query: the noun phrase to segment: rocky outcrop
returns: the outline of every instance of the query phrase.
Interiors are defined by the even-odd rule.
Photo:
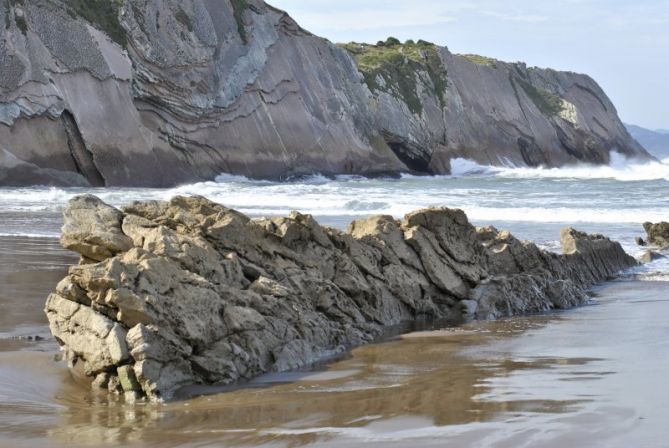
[[[457,55],[428,43],[394,43],[373,49],[355,45],[337,46],[300,28],[288,15],[258,0],[149,0],[101,1],[47,0],[1,1],[0,22],[4,24],[0,41],[0,185],[30,184],[167,186],[212,178],[223,172],[258,177],[279,178],[308,173],[353,173],[371,175],[405,172],[448,174],[452,157],[467,157],[480,163],[558,166],[575,162],[607,163],[610,150],[641,159],[650,157],[626,132],[611,102],[595,82],[587,76]],[[364,54],[372,51],[382,56],[372,65]]]
[[[587,288],[637,263],[616,242],[567,229],[562,234],[563,255],[553,254],[491,227],[476,229],[461,210],[435,209],[416,211],[399,221],[385,215],[354,221],[345,232],[319,225],[311,216],[293,212],[289,217],[255,220],[201,197],[177,197],[168,202],[139,202],[118,210],[90,195],[73,199],[66,210],[63,243],[83,256],[79,265],[72,267],[47,300],[46,311],[53,334],[63,347],[72,368],[93,379],[95,387],[155,399],[170,398],[178,388],[192,384],[227,384],[271,371],[298,368],[377,338],[389,326],[422,320],[459,320],[465,318],[491,318],[577,306],[588,300]]]
[[[647,236],[646,242],[651,245],[655,246],[663,250],[669,248],[669,223],[665,222],[662,222],[654,224],[649,222],[642,224],[646,232]]]

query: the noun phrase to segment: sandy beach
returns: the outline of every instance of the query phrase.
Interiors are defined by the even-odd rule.
[[[0,320],[0,447],[60,447],[117,445],[145,447],[174,446],[303,446],[317,441],[324,446],[357,446],[363,442],[376,446],[488,446],[500,447],[580,445],[610,447],[637,445],[647,447],[662,446],[666,415],[664,378],[669,374],[669,344],[666,340],[669,283],[629,279],[600,286],[592,305],[565,312],[467,324],[460,328],[418,332],[354,350],[345,358],[309,371],[267,375],[231,391],[162,405],[127,405],[93,393],[85,386],[75,382],[58,356],[57,344],[50,337],[41,310],[45,296],[75,257],[59,248],[56,240],[2,238],[2,313]]]

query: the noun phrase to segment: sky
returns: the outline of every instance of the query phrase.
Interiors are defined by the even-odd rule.
[[[303,28],[334,42],[376,42],[392,35],[403,41],[407,39],[422,39],[446,46],[454,53],[475,53],[510,62],[522,61],[531,66],[546,67],[589,74],[603,87],[616,106],[623,121],[652,129],[669,129],[669,0],[422,0],[266,0],[271,4],[288,12]]]

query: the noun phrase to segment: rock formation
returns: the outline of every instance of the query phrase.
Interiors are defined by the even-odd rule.
[[[651,245],[655,246],[663,250],[669,248],[669,223],[665,222],[662,222],[654,224],[649,222],[642,224],[647,234],[646,242]]]
[[[425,41],[401,43],[391,40],[378,46],[351,44],[337,46],[300,28],[288,15],[258,0],[34,0],[26,1],[0,0],[0,23],[4,24],[0,41],[0,185],[52,184],[160,187],[213,178],[223,172],[257,177],[276,178],[318,172],[326,174],[449,173],[451,158],[463,156],[481,163],[558,166],[575,162],[608,163],[610,150],[641,159],[650,157],[628,134],[609,99],[592,79],[584,75],[533,68],[472,56],[459,56]]]
[[[62,345],[72,368],[91,378],[95,387],[153,399],[169,399],[179,387],[194,384],[226,384],[250,378],[266,372],[298,368],[378,338],[387,326],[422,320],[459,320],[463,318],[491,318],[572,307],[588,301],[588,288],[637,263],[618,244],[602,236],[591,236],[566,228],[562,233],[563,255],[551,253],[492,228],[474,228],[461,210],[430,209],[413,212],[400,221],[388,216],[376,216],[353,222],[345,232],[319,225],[311,216],[293,212],[289,217],[255,220],[201,197],[176,197],[168,202],[138,202],[118,210],[90,195],[73,198],[65,212],[62,244],[82,255],[80,264],[72,267],[47,300],[46,309],[52,333]]]
[[[646,250],[639,258],[639,263],[644,264],[650,263],[657,260],[666,258],[666,256],[655,251],[650,250]]]

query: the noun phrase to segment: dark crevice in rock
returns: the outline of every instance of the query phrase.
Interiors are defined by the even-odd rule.
[[[590,88],[577,83],[574,85],[579,89],[590,94],[591,95],[596,99],[605,111],[609,111],[609,109],[605,103],[600,96],[594,90]]]
[[[88,149],[74,117],[71,112],[65,110],[61,115],[61,120],[67,135],[69,149],[73,161],[77,169],[77,172],[85,177],[91,185],[96,187],[105,186],[105,182],[104,178],[96,166],[92,152]]]
[[[594,122],[600,129],[604,133],[600,134],[596,132],[598,131],[593,129],[593,131],[601,138],[605,138],[605,136],[610,132],[598,118],[593,116],[592,118]]]
[[[600,164],[606,164],[609,160],[609,148],[604,148],[604,142],[595,136],[586,136],[582,131],[575,129],[571,135],[561,127],[556,128],[559,141],[566,152],[577,160],[589,163]]]
[[[532,137],[518,137],[518,146],[523,160],[527,166],[534,167],[542,165],[547,165],[549,161],[536,143]]]
[[[428,152],[427,148],[424,148],[415,143],[410,142],[405,138],[386,130],[382,130],[381,134],[387,144],[402,163],[406,165],[409,170],[419,173],[431,174],[430,164],[431,156]]]

